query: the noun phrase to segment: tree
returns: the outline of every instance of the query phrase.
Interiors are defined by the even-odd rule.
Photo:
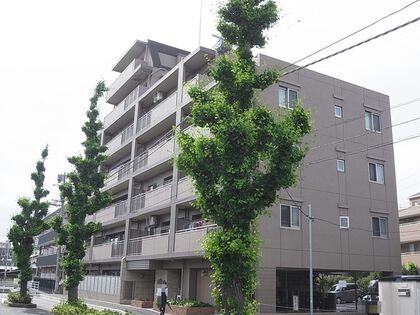
[[[84,265],[83,260],[86,248],[85,241],[101,229],[101,225],[93,222],[85,224],[85,217],[96,212],[110,203],[111,197],[109,193],[105,193],[100,190],[104,185],[105,174],[99,171],[101,164],[106,158],[104,154],[106,147],[101,145],[99,133],[102,127],[102,125],[98,118],[99,113],[97,107],[98,99],[102,97],[106,89],[104,81],[97,82],[97,84],[93,95],[90,100],[90,107],[87,113],[87,120],[82,129],[87,139],[82,144],[84,147],[84,156],[74,156],[67,159],[73,165],[75,169],[67,175],[68,181],[60,185],[61,196],[65,201],[66,224],[63,224],[63,218],[58,216],[52,220],[51,225],[58,234],[58,243],[65,246],[65,252],[63,258],[62,264],[65,274],[64,286],[68,291],[68,302],[76,302],[78,299],[78,284],[83,280],[84,274]]]
[[[48,226],[44,223],[43,219],[47,214],[49,206],[48,202],[41,200],[49,194],[49,191],[43,188],[45,176],[45,168],[44,164],[45,160],[48,155],[48,146],[41,152],[41,160],[36,163],[36,171],[30,175],[35,184],[34,195],[34,199],[24,198],[20,198],[17,203],[22,209],[20,213],[12,217],[13,225],[9,231],[7,236],[13,245],[13,251],[16,257],[16,263],[20,272],[19,276],[20,284],[20,295],[23,296],[27,294],[27,282],[32,279],[32,271],[30,263],[30,258],[33,251],[33,247],[34,237],[46,230]]]
[[[209,129],[212,136],[192,136],[179,131],[178,136],[181,152],[177,160],[177,166],[192,178],[197,196],[196,204],[206,218],[217,224],[219,228],[207,236],[204,241],[205,256],[209,259],[213,270],[212,278],[214,286],[213,295],[223,314],[254,314],[258,306],[253,296],[256,288],[256,269],[259,253],[259,236],[256,228],[259,216],[276,201],[276,194],[279,189],[289,187],[295,184],[297,179],[296,170],[305,155],[306,149],[302,144],[302,137],[310,131],[309,115],[300,105],[277,118],[265,108],[257,104],[256,91],[262,91],[279,80],[279,71],[269,69],[257,70],[251,49],[255,47],[263,47],[267,41],[263,33],[279,19],[275,1],[255,0],[229,0],[219,8],[219,16],[218,29],[227,43],[233,47],[233,51],[222,55],[215,59],[208,74],[218,83],[214,89],[208,90],[200,86],[191,87],[188,92],[193,102],[191,117],[192,125]]]
[[[410,261],[408,262],[402,266],[402,274],[407,275],[418,275],[419,273],[419,271],[416,264],[413,262]]]

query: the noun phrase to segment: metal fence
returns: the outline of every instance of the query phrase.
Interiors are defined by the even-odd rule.
[[[44,292],[49,293],[53,293],[55,288],[55,279],[48,279],[36,277],[34,277],[32,282],[37,282],[38,284],[38,290]]]
[[[116,295],[120,295],[120,276],[85,276],[84,280],[79,284],[79,290],[83,291],[87,291],[104,294]]]

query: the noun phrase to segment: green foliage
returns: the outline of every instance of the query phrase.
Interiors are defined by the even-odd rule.
[[[90,100],[90,107],[87,113],[87,120],[82,128],[82,130],[86,136],[86,140],[81,144],[84,146],[84,156],[74,156],[67,159],[76,169],[67,175],[68,181],[64,183],[60,186],[61,196],[65,199],[66,203],[65,209],[67,216],[67,222],[63,226],[63,221],[61,217],[55,217],[50,224],[54,230],[58,232],[58,244],[67,246],[62,263],[66,276],[64,283],[65,288],[69,291],[69,299],[72,300],[78,297],[70,294],[70,289],[77,290],[78,283],[83,280],[84,272],[84,265],[82,260],[85,255],[85,240],[102,228],[100,224],[91,223],[85,224],[85,218],[108,205],[111,201],[111,197],[109,193],[105,193],[100,190],[104,185],[105,174],[98,171],[101,164],[106,158],[104,154],[106,147],[101,145],[99,133],[102,127],[102,125],[98,118],[99,113],[97,107],[98,99],[102,97],[106,89],[104,81],[100,81],[96,86],[94,94]]]
[[[276,201],[276,194],[279,189],[289,187],[295,184],[297,179],[296,171],[306,152],[300,141],[310,130],[310,116],[299,106],[277,119],[264,107],[258,106],[255,95],[256,90],[263,90],[279,80],[279,73],[274,70],[257,71],[251,48],[261,47],[267,42],[263,32],[277,21],[278,12],[274,1],[256,0],[230,0],[220,7],[218,29],[228,44],[235,48],[232,52],[218,57],[212,64],[209,75],[218,83],[210,92],[203,86],[194,86],[188,91],[193,103],[191,117],[191,125],[210,129],[211,137],[178,133],[178,140],[182,150],[177,160],[177,166],[193,179],[197,196],[196,204],[201,210],[204,217],[217,224],[219,228],[208,235],[204,242],[205,253],[214,271],[212,277],[214,285],[213,295],[223,314],[255,314],[258,305],[252,296],[255,293],[259,238],[256,227],[258,217]]]
[[[408,262],[402,266],[402,274],[405,275],[418,275],[419,273],[419,271],[417,265],[413,262],[410,261]]]
[[[52,315],[120,315],[121,313],[116,311],[106,310],[98,310],[86,307],[88,306],[80,300],[71,303],[69,302],[63,302],[55,306],[52,310]],[[129,314],[127,311],[125,314]]]
[[[212,305],[211,304],[195,300],[181,299],[172,299],[168,300],[169,305],[174,305],[188,307],[212,307]]]
[[[370,281],[373,280],[378,280],[381,276],[382,275],[378,272],[372,272],[364,274],[362,277],[361,277],[357,279],[357,285],[359,289],[363,292],[368,292],[368,286]]]
[[[32,301],[32,296],[26,293],[22,295],[20,292],[12,292],[8,294],[8,301],[11,303],[30,304]]]
[[[21,212],[11,218],[14,223],[8,233],[8,238],[13,245],[13,251],[16,257],[16,264],[20,271],[19,277],[20,283],[20,294],[25,297],[27,290],[26,284],[32,277],[32,270],[30,264],[30,257],[33,251],[33,237],[38,235],[45,230],[47,226],[43,219],[47,215],[49,203],[41,200],[49,194],[49,191],[43,188],[45,176],[45,168],[44,164],[45,160],[48,155],[48,145],[41,153],[42,160],[36,163],[36,171],[31,174],[31,179],[35,182],[34,195],[34,199],[24,198],[20,198],[17,203],[21,208]]]

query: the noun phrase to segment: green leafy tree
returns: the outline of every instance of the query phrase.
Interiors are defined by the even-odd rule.
[[[104,154],[106,147],[101,145],[99,133],[102,127],[102,125],[98,118],[98,101],[103,95],[106,90],[104,80],[97,83],[93,96],[90,98],[90,107],[87,113],[87,120],[82,129],[87,138],[82,144],[84,147],[84,156],[74,156],[67,159],[74,166],[74,170],[67,175],[68,181],[60,185],[61,196],[65,201],[66,222],[63,224],[63,217],[55,217],[51,223],[51,225],[58,234],[58,243],[65,246],[65,251],[62,263],[65,274],[64,286],[68,291],[68,302],[77,302],[78,298],[78,285],[83,280],[84,274],[84,265],[83,260],[86,248],[85,241],[101,229],[101,225],[93,222],[85,224],[85,219],[87,215],[91,215],[110,203],[111,197],[109,193],[105,193],[100,190],[104,186],[105,174],[99,171],[101,164],[106,158]]]
[[[402,273],[405,275],[418,275],[419,273],[419,271],[416,264],[413,262],[410,261],[408,262],[402,266]]]
[[[255,47],[264,47],[266,40],[263,32],[275,23],[279,17],[275,1],[251,0],[229,0],[219,8],[218,29],[227,43],[233,47],[232,52],[221,55],[213,61],[209,74],[218,84],[211,90],[198,86],[191,87],[188,92],[193,102],[191,117],[191,125],[210,129],[211,136],[193,136],[180,132],[177,137],[182,150],[177,160],[177,166],[193,179],[197,196],[196,204],[201,209],[203,216],[217,224],[219,228],[208,235],[204,241],[205,255],[209,260],[214,271],[212,277],[214,286],[213,295],[223,314],[256,314],[257,304],[253,297],[256,289],[256,270],[259,254],[260,239],[257,230],[257,219],[268,208],[275,203],[277,190],[295,185],[297,179],[296,170],[305,155],[306,150],[300,141],[310,130],[310,115],[299,106],[277,118],[264,107],[257,104],[256,91],[262,91],[279,80],[279,72],[271,69],[257,70],[251,49]]]
[[[13,251],[16,257],[16,263],[20,272],[19,276],[20,284],[20,295],[25,296],[27,292],[27,282],[32,279],[32,271],[30,263],[30,257],[33,251],[33,238],[43,232],[48,227],[43,220],[47,213],[49,206],[48,202],[41,200],[49,194],[48,190],[44,189],[45,169],[44,163],[48,153],[48,146],[41,152],[41,160],[36,163],[36,171],[30,175],[35,184],[34,195],[34,199],[22,198],[18,199],[18,204],[21,208],[21,212],[12,217],[13,225],[9,231],[8,238],[13,245]]]

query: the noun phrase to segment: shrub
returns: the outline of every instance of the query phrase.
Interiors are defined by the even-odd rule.
[[[171,305],[175,305],[189,307],[213,307],[211,304],[195,300],[181,299],[171,299],[167,302]]]
[[[21,295],[20,292],[12,292],[8,294],[8,301],[12,303],[16,303],[27,304],[31,303],[32,299],[32,296],[28,295],[30,294]]]
[[[79,301],[71,303],[67,302],[63,302],[53,308],[52,313],[54,315],[120,315],[121,313],[116,311],[106,310],[95,310],[97,309],[88,308],[86,304],[81,300],[77,300]],[[127,312],[124,314],[128,314]]]

